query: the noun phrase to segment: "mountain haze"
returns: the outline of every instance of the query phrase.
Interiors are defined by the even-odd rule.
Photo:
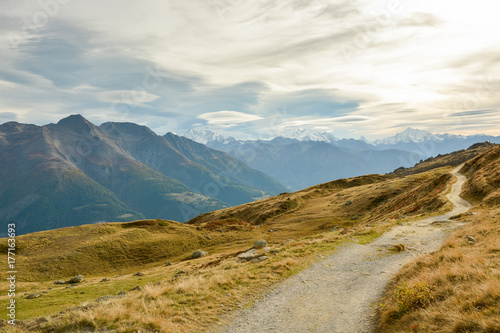
[[[195,128],[186,132],[185,136],[197,142],[202,142],[208,146],[225,152],[244,162],[250,166],[269,175],[283,184],[291,190],[297,190],[334,179],[357,176],[370,173],[386,173],[402,167],[406,168],[411,167],[424,159],[459,150],[465,149],[476,143],[488,141],[500,143],[500,136],[478,135],[467,136],[447,134],[433,134],[426,131],[410,128],[402,132],[390,137],[370,142],[363,138],[359,139],[340,139],[334,136],[330,131],[302,129],[288,130],[271,140],[239,140],[232,137],[225,137],[212,131],[200,128]]]
[[[208,141],[207,145],[215,149],[224,151],[252,167],[269,175],[292,190],[298,190],[334,179],[352,177],[365,174],[390,172],[401,166],[411,167],[424,156],[397,149],[380,150],[361,140],[347,139],[337,140],[333,143],[320,140],[302,141],[291,138],[278,137],[271,140],[237,140],[230,137],[223,140]]]
[[[406,130],[393,136],[379,140],[375,140],[373,144],[380,149],[399,149],[414,152],[429,157],[450,153],[458,150],[465,149],[476,143],[488,141],[495,143],[500,143],[500,136],[495,136],[478,134],[469,136],[449,134],[433,134],[427,131],[420,130],[411,128],[407,128]]]

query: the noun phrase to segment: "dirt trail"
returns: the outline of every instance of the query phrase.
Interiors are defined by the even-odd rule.
[[[447,197],[454,205],[453,210],[443,215],[396,226],[368,245],[353,244],[340,248],[336,253],[287,280],[259,300],[249,309],[241,310],[227,327],[220,328],[218,332],[231,333],[263,332],[284,333],[300,332],[351,333],[372,332],[372,322],[375,312],[373,306],[381,296],[384,288],[392,276],[399,270],[402,265],[412,260],[420,254],[437,250],[446,239],[450,230],[460,227],[460,223],[448,220],[451,216],[466,212],[472,205],[459,196],[466,178],[458,173],[459,166],[451,172],[457,179]],[[401,243],[405,244],[409,251],[394,253],[388,250],[390,246]]]

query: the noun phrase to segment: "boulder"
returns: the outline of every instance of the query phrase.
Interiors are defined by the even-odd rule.
[[[174,276],[174,278],[176,278],[183,274],[186,274],[186,271],[182,270],[178,271]]]
[[[131,291],[141,291],[144,289],[140,286],[136,286],[136,287],[131,289]]]
[[[136,272],[138,273],[133,274],[133,276],[144,276],[144,273],[140,272]]]
[[[263,248],[267,246],[267,242],[265,240],[261,239],[255,242],[253,247],[256,249],[258,249]]]
[[[42,295],[34,293],[29,295],[25,298],[29,299],[32,299],[37,298],[41,296]]]
[[[83,275],[76,275],[76,276],[70,279],[67,283],[72,284],[74,284],[82,282],[82,281],[84,277]]]
[[[65,284],[66,283],[65,280],[58,280],[53,283],[55,284]]]
[[[195,259],[206,256],[207,254],[208,256],[208,252],[202,250],[198,250],[196,251],[191,255],[191,259]]]
[[[247,261],[260,256],[259,252],[255,249],[254,248],[238,255],[238,259],[242,259],[240,261],[244,260]]]
[[[353,203],[351,202],[353,201],[349,200],[344,204],[347,206],[351,205]]]
[[[262,261],[268,258],[267,256],[263,255],[261,256],[260,256],[251,260],[251,262],[255,263],[258,262]]]
[[[95,302],[101,302],[106,301],[111,299],[120,298],[124,296],[118,295],[105,295],[107,296],[102,296],[96,299]]]

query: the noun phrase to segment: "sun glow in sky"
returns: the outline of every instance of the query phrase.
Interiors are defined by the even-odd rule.
[[[5,0],[0,2],[0,123],[11,121],[41,124],[53,123],[70,114],[80,113],[96,124],[107,121],[129,121],[147,125],[160,134],[170,131],[182,134],[190,128],[199,126],[241,138],[259,138],[270,137],[295,127],[329,130],[339,137],[358,137],[377,138],[391,135],[409,126],[436,133],[475,134],[475,133],[500,135],[500,22],[498,15],[500,4],[494,1],[367,0],[361,1],[326,0],[242,0],[94,1],[57,0],[23,1]]]

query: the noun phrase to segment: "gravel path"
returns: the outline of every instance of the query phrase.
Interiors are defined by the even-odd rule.
[[[437,250],[446,239],[450,230],[459,227],[460,223],[448,220],[450,216],[466,212],[472,205],[458,195],[466,178],[458,173],[459,167],[451,172],[459,179],[452,186],[452,191],[446,196],[454,205],[454,209],[444,215],[396,226],[368,245],[354,243],[341,248],[334,254],[284,282],[259,300],[251,308],[239,311],[231,323],[223,328],[219,328],[219,332],[230,333],[258,333],[262,332],[285,333],[300,332],[351,333],[371,332],[372,322],[375,312],[373,306],[381,296],[385,286],[402,265],[412,260],[420,254]],[[397,253],[387,250],[391,245],[404,243],[409,250]]]

